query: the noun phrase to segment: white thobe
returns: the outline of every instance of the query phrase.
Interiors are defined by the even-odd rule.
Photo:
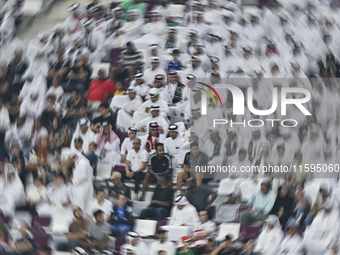
[[[72,138],[71,145],[71,149],[74,149],[74,140],[79,137],[81,137],[83,139],[83,143],[82,150],[84,153],[84,154],[88,154],[89,145],[90,143],[95,141],[95,133],[89,128],[85,134],[83,134],[80,130],[79,134],[74,133],[74,134]]]
[[[141,102],[138,98],[135,98],[131,101],[129,101],[124,104],[121,110],[118,111],[117,117],[117,121],[116,125],[123,128],[124,128],[125,131],[129,130],[127,129],[132,126],[132,124],[133,114],[132,116],[127,113],[131,111],[132,111],[136,112],[138,108],[142,103]]]
[[[286,255],[302,255],[303,253],[303,249],[302,238],[297,234],[296,233],[293,237],[289,235],[287,235],[284,239],[281,244],[280,254],[282,253]]]
[[[173,156],[172,161],[172,165],[174,170],[177,166],[177,164],[180,153],[180,149],[183,144],[185,141],[183,138],[179,137],[179,133],[176,138],[177,139],[173,139],[170,137],[165,139],[164,144],[164,151],[171,156]]]
[[[191,204],[187,204],[181,211],[175,204],[172,209],[170,215],[171,220],[170,218],[169,226],[182,226],[180,225],[185,224],[192,228],[193,229],[195,223],[199,221],[197,212],[196,208],[192,205]]]
[[[176,246],[173,242],[169,241],[165,241],[164,243],[158,242],[151,243],[150,248],[150,255],[158,255],[158,252],[164,250],[162,251],[166,251],[166,254],[169,255],[175,255],[176,250]]]
[[[152,118],[154,117],[150,116],[138,122],[135,126],[137,129],[138,130],[142,128],[149,128],[149,124],[152,123],[156,122],[157,124],[163,128],[165,135],[168,131],[169,124],[168,123],[163,117],[159,116]]]
[[[155,76],[159,74],[165,75],[163,76],[166,77],[166,73],[165,73],[164,69],[163,69],[159,67],[154,70],[153,71],[150,67],[150,69],[146,69],[144,73],[144,79],[146,84],[148,85],[152,85],[154,84]]]

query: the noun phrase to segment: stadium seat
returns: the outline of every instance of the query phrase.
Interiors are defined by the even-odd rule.
[[[241,228],[241,232],[239,237],[238,240],[240,240],[240,241],[246,238],[257,239],[260,233],[260,231],[262,227],[261,225],[251,225],[247,226],[242,226]]]
[[[95,180],[99,181],[109,179],[111,176],[112,169],[112,165],[110,164],[104,164],[99,162],[97,166],[97,175],[95,179]]]
[[[175,17],[183,17],[185,8],[185,5],[175,4],[170,4],[169,7],[170,16]]]
[[[150,202],[144,201],[133,201],[132,212],[133,216],[135,217],[139,217],[143,209],[146,209],[150,204]]]
[[[180,237],[187,236],[191,236],[191,230],[189,226],[164,226],[160,228],[168,231],[168,240],[177,242],[182,238]]]
[[[64,233],[68,232],[69,226],[72,222],[73,220],[73,216],[69,215],[62,214],[55,214],[53,218],[52,227],[52,231],[53,235],[64,235]]]
[[[134,230],[135,231],[140,234],[141,237],[145,237],[154,235],[156,231],[157,223],[157,221],[155,220],[151,220],[137,219],[136,221],[135,219]]]
[[[120,249],[122,245],[126,243],[126,238],[124,237],[117,237],[115,247],[115,254],[120,254]]]
[[[23,15],[27,17],[32,17],[37,15],[40,11],[42,7],[43,1],[41,0],[26,0],[23,5],[22,10]]]
[[[93,63],[92,66],[93,70],[92,74],[91,79],[95,79],[98,75],[98,71],[101,69],[105,69],[107,74],[109,74],[110,66],[110,64],[108,63]]]
[[[46,216],[42,216],[34,215],[33,218],[32,222],[32,226],[31,229],[33,230],[37,230],[49,228],[51,224],[52,219],[51,218],[51,217]]]
[[[127,132],[117,132],[117,134],[120,140],[121,144],[122,144],[125,139],[125,138],[129,137]]]
[[[125,49],[115,48],[111,50],[110,54],[109,63],[113,66],[117,66],[119,61],[119,59],[121,52]]]
[[[231,234],[235,240],[239,237],[240,231],[240,223],[222,223],[218,228],[218,234],[216,240],[219,241],[223,241],[225,237],[227,234]]]
[[[16,220],[20,222],[22,221],[26,223],[27,224],[31,227],[32,225],[32,217],[31,213],[30,213],[26,211],[16,211],[13,217],[13,220]]]
[[[260,188],[260,184],[259,180],[256,185],[252,179],[250,179],[241,183],[239,187],[240,189],[240,193],[242,201],[246,201],[245,202],[249,200],[251,196],[256,190]]]
[[[113,168],[113,172],[116,172],[114,171],[118,172],[123,173],[121,174],[125,173],[125,166],[121,166],[117,165]]]
[[[238,215],[239,205],[237,205],[223,204],[219,206],[216,213],[216,217],[214,220],[215,222],[220,223],[225,223],[234,221],[237,217]]]

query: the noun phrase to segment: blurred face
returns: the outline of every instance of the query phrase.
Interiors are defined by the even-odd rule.
[[[178,77],[176,76],[171,76],[170,78],[170,82],[173,84],[177,83],[178,81]]]
[[[98,215],[95,217],[95,218],[98,223],[102,223],[104,221],[104,217],[102,213]]]
[[[121,194],[120,194],[117,200],[118,202],[118,204],[120,207],[124,207],[126,205],[127,201],[127,200],[126,196],[125,196]]]
[[[193,155],[196,156],[198,155],[199,151],[199,147],[197,146],[193,146],[190,150]]]
[[[246,157],[246,153],[244,153],[243,151],[239,153],[239,159],[240,161],[244,161]]]
[[[297,190],[295,193],[295,198],[298,200],[303,200],[304,196],[302,191],[301,190]]]
[[[134,52],[133,51],[133,50],[132,46],[127,46],[126,49],[128,53]]]
[[[290,236],[294,236],[296,233],[297,232],[296,229],[292,228],[290,228],[288,232],[288,233]]]
[[[136,20],[138,16],[133,14],[131,15],[130,16],[130,21],[135,21]]]
[[[34,181],[34,185],[37,187],[39,187],[43,184],[42,183],[40,179],[35,179]]]
[[[243,54],[245,58],[249,58],[251,56],[251,52],[247,51],[244,51],[244,54]]]
[[[106,108],[102,106],[101,108],[100,106],[100,112],[102,116],[106,116],[109,112],[109,108]]]
[[[286,187],[284,186],[283,186],[280,191],[280,196],[282,197],[286,197],[286,196],[288,193],[288,191]]]
[[[131,101],[135,99],[136,95],[137,94],[133,92],[129,92],[128,94],[129,98]]]
[[[105,80],[105,73],[101,68],[98,72],[98,79],[101,80]]]
[[[200,219],[201,223],[204,223],[208,221],[208,215],[207,211],[200,211],[198,217],[199,215],[199,221]]]
[[[102,191],[98,191],[100,192],[97,192],[96,199],[97,197],[98,202],[100,202],[104,201],[105,195],[106,194]]]
[[[132,246],[136,246],[138,243],[138,239],[133,239],[132,241],[131,239],[131,244]]]
[[[104,127],[103,133],[106,135],[108,135],[110,132],[110,128],[111,127],[108,126]]]
[[[78,219],[82,217],[82,210],[79,208],[77,208],[74,212],[74,216],[77,220]]]
[[[154,103],[158,101],[159,97],[159,95],[158,95],[154,97],[151,97],[151,101]]]
[[[136,132],[130,132],[129,135],[130,140],[134,140],[136,137]]]
[[[158,146],[156,150],[156,153],[158,157],[163,157],[164,155],[164,147],[162,146]]]
[[[80,98],[80,94],[78,92],[74,91],[73,90],[71,96],[73,100],[79,100]]]
[[[151,136],[157,136],[158,134],[158,129],[154,128],[151,128],[150,131]]]
[[[197,61],[192,61],[192,68],[194,69],[198,67],[199,66],[199,62]]]
[[[41,127],[41,123],[40,119],[38,119],[34,121],[34,126],[36,130],[39,130]]]
[[[86,125],[81,125],[80,128],[81,131],[84,135],[88,130],[88,126]]]
[[[12,148],[12,153],[15,155],[19,155],[20,149],[19,150],[19,145],[13,145]]]
[[[159,116],[159,110],[152,110],[151,113],[152,117],[154,118]]]
[[[261,192],[264,193],[268,193],[269,189],[268,184],[262,183],[261,186]]]
[[[267,226],[269,229],[273,229],[275,227],[274,223],[272,223],[268,222],[267,225]]]
[[[171,138],[174,139],[176,139],[178,134],[178,132],[174,131],[170,131],[169,133]]]
[[[187,242],[183,242],[184,247],[188,248],[191,244],[191,242],[189,241],[185,241]]]
[[[82,148],[83,143],[80,141],[74,141],[74,146],[77,150],[81,150]]]
[[[121,82],[117,82],[116,85],[116,89],[120,91],[122,91],[124,86],[123,85]]]
[[[200,118],[201,114],[200,116],[200,112],[193,112],[192,114],[192,118],[195,119],[196,119]]]
[[[157,48],[155,48],[151,50],[152,57],[153,56],[158,56],[158,52]]]
[[[159,62],[151,62],[152,69],[154,70],[158,68],[159,64]]]
[[[135,139],[133,142],[133,147],[135,150],[139,150],[141,145],[141,143],[139,139]]]
[[[282,156],[283,156],[285,152],[285,148],[283,147],[279,147],[278,152],[279,155]]]
[[[166,238],[166,234],[164,233],[160,234],[158,234],[158,237],[161,242],[164,242]]]

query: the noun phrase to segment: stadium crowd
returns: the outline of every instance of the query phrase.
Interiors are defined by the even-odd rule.
[[[296,2],[276,0],[260,1],[260,7],[251,7],[225,0],[191,1],[183,2],[166,0],[145,2],[132,0],[106,5],[97,0],[86,7],[74,2],[68,9],[70,16],[63,24],[55,26],[50,34],[40,34],[25,48],[16,31],[17,7],[12,0],[1,0],[0,5],[1,26],[0,99],[0,157],[1,161],[0,196],[0,254],[49,254],[54,250],[83,254],[162,255],[257,255],[340,254],[339,211],[340,187],[338,183],[340,160],[340,85],[337,79],[340,75],[340,0],[307,0]],[[269,116],[274,122],[263,122],[263,116],[247,111],[244,116],[248,125],[213,125],[215,119],[224,119],[230,122],[243,123],[242,116],[233,114],[233,100],[228,89],[213,88],[220,83],[235,85],[244,90],[252,88],[252,107],[261,110],[272,108],[272,89],[303,88],[311,92],[311,100],[303,105],[312,115],[303,114],[300,107],[289,104],[286,115],[281,115],[280,107]],[[204,173],[203,168],[209,166],[288,166],[292,164],[299,170],[287,172]],[[41,238],[51,236],[37,223],[46,217],[57,225],[64,219],[72,219],[62,242],[43,242]],[[148,245],[143,240],[137,222],[158,221],[153,238],[158,239]],[[32,222],[13,221],[20,210],[32,215]],[[295,127],[286,127],[279,122],[285,119],[295,120]],[[290,92],[289,99],[300,99],[302,94]],[[227,228],[231,223],[238,226],[237,234]],[[133,214],[137,204],[144,205],[137,216]],[[319,171],[311,166],[327,167],[328,172]],[[207,114],[202,114],[202,106],[207,103]],[[104,167],[109,169],[109,176],[103,176]],[[208,100],[205,91],[213,95]]]

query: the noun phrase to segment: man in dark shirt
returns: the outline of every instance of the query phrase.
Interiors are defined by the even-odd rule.
[[[127,186],[121,181],[122,175],[120,172],[113,172],[112,177],[111,175],[110,179],[114,185],[114,187],[110,188],[110,191],[109,196],[114,197],[112,198],[117,199],[119,194],[121,194],[125,195],[129,202],[131,198],[131,192],[129,187]],[[115,204],[117,204],[116,201]]]
[[[172,160],[169,154],[164,153],[164,144],[162,143],[157,143],[155,146],[155,153],[151,154],[149,158],[148,168],[148,172],[146,174],[143,184],[141,201],[144,201],[146,192],[148,187],[149,187],[150,182],[154,182],[158,180],[159,180],[159,176],[164,173],[168,174],[172,177]]]
[[[92,120],[91,126],[91,130],[96,133],[98,133],[102,124],[102,123],[106,122],[110,124],[111,124],[112,127],[115,127],[115,120],[113,116],[110,111],[110,108],[109,103],[101,103],[99,108],[101,115],[98,117]]]
[[[173,190],[169,183],[171,181],[171,177],[170,175],[166,173],[162,173],[159,177],[158,181],[159,185],[157,186],[155,190],[149,207],[145,209],[141,212],[140,218],[143,219],[154,217],[156,217],[158,221],[164,220],[164,218],[169,216],[171,208],[172,208],[173,194]]]
[[[60,78],[60,83],[64,83],[68,80],[66,80],[66,76],[68,72],[70,67],[70,63],[66,57],[63,55],[65,55],[63,51],[64,50],[58,50],[57,53],[57,60],[55,63],[51,63],[50,66],[51,66],[48,72],[47,81],[48,81],[48,85],[51,85],[52,83],[53,77],[57,74]]]
[[[195,178],[189,178],[186,182],[186,188],[185,195],[190,203],[191,204],[199,211],[200,210],[207,210],[210,206],[215,200],[217,196],[217,192],[216,191],[212,191],[208,186],[203,184],[198,186],[197,186]],[[208,198],[211,194],[212,195],[210,200],[208,203]]]
[[[218,247],[218,248],[213,251],[212,251],[211,255],[237,255],[240,253],[238,249],[233,248],[234,242],[233,243],[232,238],[230,235],[226,235],[224,243]]]
[[[183,181],[185,181],[193,174],[192,178],[196,176],[198,186],[202,184],[203,177],[201,172],[195,172],[197,171],[196,167],[200,167],[201,168],[207,166],[208,162],[208,157],[206,154],[199,150],[199,146],[198,142],[192,142],[190,145],[190,152],[186,153],[184,161],[183,166],[184,171],[179,173],[177,177],[177,192],[181,192],[180,191]]]
[[[67,102],[66,109],[66,113],[63,119],[65,124],[70,124],[70,122],[77,122],[80,117],[81,114],[80,111],[83,106],[86,105],[86,101],[81,98],[81,94],[80,93],[77,89],[73,89],[72,92],[71,97]]]
[[[70,224],[68,233],[66,233],[67,239],[68,237],[68,242],[62,243],[58,245],[57,250],[60,251],[67,251],[71,252],[74,247],[79,246],[83,247],[84,248],[90,247],[89,244],[89,238],[87,232],[88,224],[89,222],[85,219],[83,218],[82,213],[83,213],[81,208],[78,207],[74,209],[73,213],[75,220]]]

